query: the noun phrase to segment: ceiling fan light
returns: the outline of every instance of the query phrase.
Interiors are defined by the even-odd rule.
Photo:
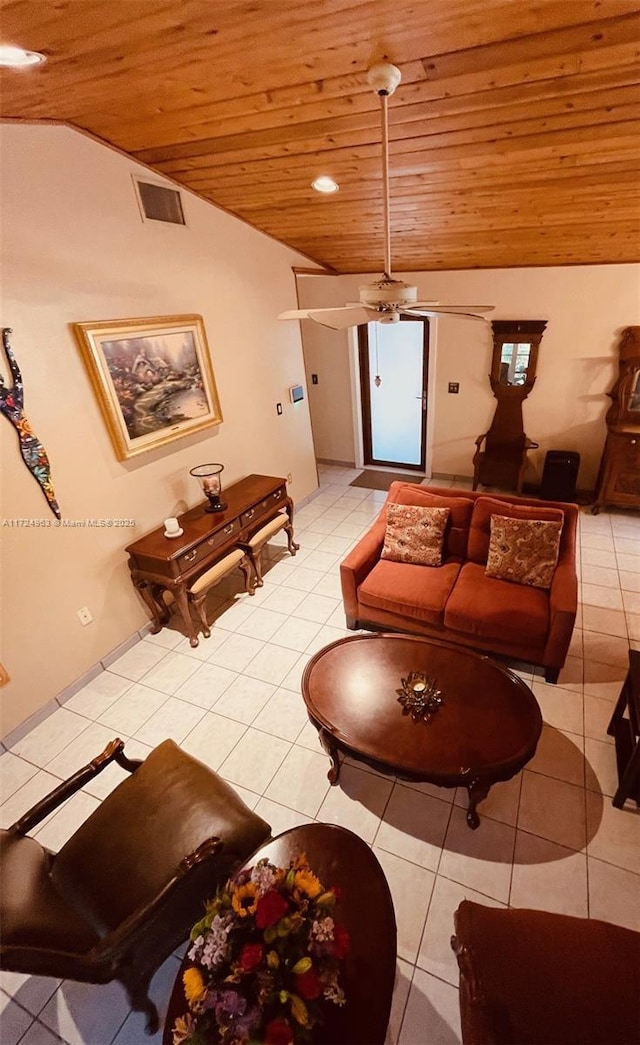
[[[417,287],[408,285],[399,280],[385,279],[373,283],[360,285],[359,290],[360,302],[371,307],[384,306],[392,306],[407,307],[417,302]]]
[[[0,45],[0,67],[18,68],[22,68],[44,63],[46,60],[46,56],[38,52],[26,50],[22,48],[10,45]]]
[[[339,190],[339,186],[337,182],[329,176],[325,175],[321,175],[314,179],[311,184],[312,188],[320,193],[329,194],[337,192]]]

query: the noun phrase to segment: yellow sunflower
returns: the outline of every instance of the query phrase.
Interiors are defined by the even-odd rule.
[[[295,873],[294,882],[294,887],[310,899],[314,899],[323,892],[323,886],[317,877],[309,870],[300,869]]]
[[[198,969],[194,968],[189,968],[183,974],[183,983],[186,998],[190,1005],[193,1005],[200,1001],[205,994],[206,990],[202,976]]]
[[[257,904],[256,899],[256,885],[250,881],[245,884],[238,886],[233,890],[232,899],[232,906],[234,911],[241,917],[245,917],[250,914],[255,914]]]

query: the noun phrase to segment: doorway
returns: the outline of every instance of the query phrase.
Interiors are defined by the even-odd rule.
[[[364,464],[392,466],[425,472],[429,339],[429,320],[401,317],[400,322],[391,324],[371,323],[357,327],[361,394]]]

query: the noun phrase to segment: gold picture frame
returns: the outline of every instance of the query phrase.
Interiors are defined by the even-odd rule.
[[[159,447],[165,446],[187,435],[221,423],[223,419],[202,317],[197,314],[79,323],[72,324],[74,332],[118,459],[125,460]]]

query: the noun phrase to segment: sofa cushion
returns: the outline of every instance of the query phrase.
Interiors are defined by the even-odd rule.
[[[470,525],[468,547],[466,558],[471,562],[485,565],[487,561],[490,540],[491,516],[495,514],[511,518],[527,520],[531,519],[563,522],[564,514],[561,509],[515,504],[481,495],[477,499],[474,505]]]
[[[386,503],[406,504],[427,507],[449,508],[450,514],[445,532],[443,550],[443,562],[452,557],[466,559],[469,527],[475,500],[468,497],[455,495],[455,491],[451,491],[451,496],[431,493],[428,488],[414,484],[397,482],[391,484]]]
[[[446,627],[469,636],[476,636],[488,641],[497,640],[498,644],[530,642],[532,647],[544,646],[549,626],[549,596],[546,590],[525,585],[516,585],[508,581],[487,577],[483,565],[467,562],[463,566],[445,608],[444,623]]]
[[[486,570],[486,576],[548,589],[551,585],[557,563],[562,523],[554,521],[516,519],[499,515],[491,515],[491,533]]]
[[[375,611],[380,610],[423,621],[436,626],[443,626],[445,606],[460,570],[460,563],[452,562],[432,568],[405,563],[398,563],[387,560],[379,560],[358,589],[358,600],[366,619],[366,609],[370,606],[375,621]]]
[[[410,505],[388,504],[386,510],[386,529],[381,558],[393,561],[433,567],[441,565],[444,533],[449,514],[449,508],[425,507]]]

